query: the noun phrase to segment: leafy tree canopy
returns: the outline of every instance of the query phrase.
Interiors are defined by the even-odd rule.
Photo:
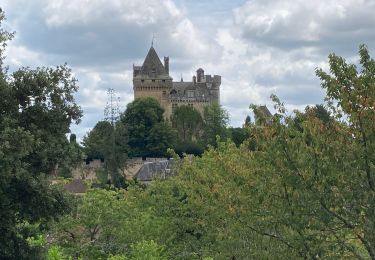
[[[166,152],[166,148],[173,146],[176,134],[170,126],[164,122],[163,113],[165,112],[156,99],[149,97],[145,98],[138,98],[128,104],[126,111],[121,115],[119,124],[123,125],[127,128],[128,134],[129,155],[132,157],[137,156],[163,156]]]
[[[111,146],[111,138],[114,130],[112,125],[106,121],[99,121],[91,131],[83,138],[83,142],[84,150],[86,154],[88,160],[95,159],[99,159],[104,160]]]
[[[72,122],[79,122],[82,112],[75,102],[73,95],[78,89],[70,69],[64,65],[53,68],[22,68],[9,75],[2,69],[0,73],[0,129],[0,230],[0,255],[2,259],[26,259],[41,258],[37,254],[37,250],[31,246],[27,239],[32,234],[29,228],[31,224],[43,222],[57,216],[68,209],[68,205],[62,193],[50,186],[46,177],[55,172],[58,166],[70,160],[69,150],[70,146],[66,134],[70,132],[69,128]],[[0,29],[1,55],[5,46],[5,42],[11,35]],[[0,10],[0,23],[4,18],[4,13]]]
[[[375,217],[374,209],[375,195],[373,186],[375,154],[375,111],[374,107],[375,63],[369,56],[366,47],[360,46],[360,71],[336,55],[330,55],[331,74],[318,69],[317,73],[327,91],[325,106],[308,107],[305,111],[290,115],[277,97],[273,96],[277,113],[270,119],[272,123],[259,126],[253,125],[249,127],[251,137],[238,147],[231,142],[220,142],[215,147],[210,147],[201,157],[185,158],[177,162],[177,176],[164,180],[157,180],[145,189],[133,186],[123,193],[101,194],[103,198],[95,209],[91,206],[87,213],[91,216],[104,216],[85,218],[84,228],[100,227],[101,232],[93,243],[77,243],[78,246],[89,245],[101,252],[130,256],[137,245],[153,254],[157,251],[168,258],[177,259],[332,259],[375,259],[374,251]],[[108,212],[101,209],[101,203],[114,203],[109,208],[114,210],[111,218],[107,216]],[[256,145],[249,149],[249,144],[254,141]],[[113,226],[119,227],[113,232]],[[78,225],[77,230],[83,226]]]
[[[195,108],[190,106],[183,105],[176,108],[173,113],[172,118],[172,126],[176,129],[178,133],[178,137],[180,142],[186,142],[195,140],[199,138],[200,132],[202,128],[203,120],[201,114]]]
[[[229,117],[228,112],[224,109],[217,103],[213,103],[208,106],[205,106],[203,120],[204,118],[203,129],[202,142],[206,145],[216,145],[216,137],[219,136],[224,140],[228,137],[227,128],[229,121]]]

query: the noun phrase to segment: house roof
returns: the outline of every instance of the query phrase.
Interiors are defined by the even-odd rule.
[[[263,114],[266,118],[268,118],[272,117],[272,115],[270,111],[268,110],[267,106],[263,105],[259,106],[259,109]]]
[[[64,184],[64,188],[68,191],[72,193],[85,193],[87,189],[86,185],[85,185],[81,179],[74,179],[73,181],[65,185]]]
[[[139,181],[147,182],[150,181],[155,178],[161,178],[163,179],[172,175],[172,171],[171,168],[173,164],[173,160],[162,160],[164,161],[152,162],[148,162],[143,165],[135,176]]]
[[[186,88],[194,88],[193,82],[173,82],[173,89],[176,89],[178,92],[178,90],[184,92]]]

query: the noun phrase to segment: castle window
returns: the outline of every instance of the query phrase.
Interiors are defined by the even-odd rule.
[[[188,91],[187,94],[188,94],[188,98],[193,98],[194,96],[194,91]]]
[[[191,103],[188,104],[189,107],[193,107],[193,104]]]
[[[166,95],[166,91],[163,91],[162,94],[165,95]]]
[[[155,79],[152,79],[152,82],[155,82]]]
[[[154,67],[152,70],[152,73],[156,74],[154,73],[156,73],[156,69]]]
[[[163,82],[165,82],[164,78],[162,81]]]
[[[144,79],[142,79],[141,81],[143,84],[144,80]]]

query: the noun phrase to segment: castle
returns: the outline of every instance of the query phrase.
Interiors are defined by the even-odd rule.
[[[192,106],[202,114],[205,106],[214,102],[220,103],[220,94],[221,76],[217,75],[205,75],[203,68],[198,68],[196,76],[192,76],[192,82],[187,82],[183,81],[182,76],[180,81],[173,81],[173,78],[169,74],[169,57],[164,57],[164,66],[152,45],[145,59],[142,66],[133,66],[133,82],[134,98],[143,97],[153,97],[158,100],[160,104],[165,110],[164,115],[165,119],[169,120],[177,107],[183,105]]]

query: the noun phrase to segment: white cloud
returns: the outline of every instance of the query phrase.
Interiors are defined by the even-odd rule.
[[[102,0],[82,0],[78,1],[62,0],[56,0],[54,1],[48,1],[45,8],[43,10],[46,16],[46,21],[49,26],[56,26],[56,27],[68,24],[87,23],[100,21],[104,23],[110,22],[114,20],[124,23],[128,23],[142,25],[156,24],[163,20],[166,22],[179,18],[183,15],[171,0],[166,0],[162,1],[158,0],[149,0],[140,2],[136,0],[114,0],[110,1]]]
[[[6,56],[5,63],[12,69],[16,69],[21,67],[34,66],[36,65],[39,66],[43,65],[44,63],[42,55],[39,53],[31,50],[24,46],[9,44],[6,49],[5,52],[5,58]]]
[[[115,88],[120,97],[123,109],[133,99],[132,80],[132,63],[141,64],[151,43],[152,34],[156,36],[154,45],[160,56],[170,56],[171,73],[178,81],[181,71],[185,80],[190,80],[196,69],[201,66],[208,74],[218,74],[222,76],[221,102],[230,112],[232,125],[239,126],[250,112],[248,108],[250,103],[267,104],[272,111],[269,95],[274,92],[286,103],[288,108],[303,108],[306,104],[321,103],[323,94],[314,72],[316,67],[322,67],[327,70],[327,55],[333,51],[354,61],[353,57],[360,43],[367,43],[370,47],[375,44],[373,29],[375,25],[375,0],[319,0],[313,1],[253,0],[241,5],[231,1],[218,1],[198,4],[193,1],[157,0],[89,0],[37,0],[33,1],[19,0],[5,0],[5,11],[10,14],[8,26],[17,31],[16,38],[21,40],[9,44],[6,63],[14,66],[43,64],[53,66],[68,61],[79,80],[80,90],[76,98],[84,110],[84,118],[81,126],[74,128],[78,135],[93,127],[98,120],[102,120],[104,107],[107,101],[106,89]],[[229,8],[235,6],[234,11]]]
[[[250,1],[234,10],[234,23],[240,27],[243,35],[247,38],[264,42],[269,45],[277,46],[280,48],[295,48],[297,44],[311,44],[324,45],[331,41],[337,44],[338,40],[346,39],[352,42],[354,35],[361,37],[370,37],[373,42],[374,36],[371,29],[375,24],[375,16],[373,15],[375,8],[375,1],[371,0],[324,0],[308,1],[300,0],[294,1],[280,0],[276,1],[266,0],[256,0]]]

